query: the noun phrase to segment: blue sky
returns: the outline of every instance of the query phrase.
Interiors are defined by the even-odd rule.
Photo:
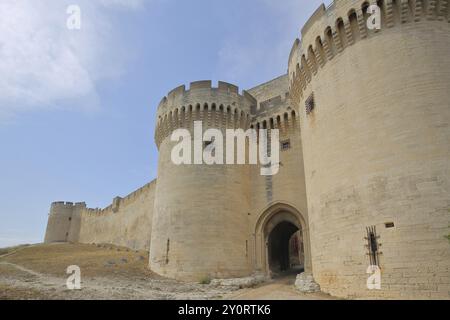
[[[43,240],[50,203],[54,201],[86,201],[89,207],[103,207],[109,205],[115,196],[124,196],[155,178],[157,169],[157,151],[153,138],[156,107],[163,96],[174,87],[196,80],[212,79],[214,83],[220,80],[234,83],[243,88],[250,88],[285,73],[290,49],[302,26],[323,1],[309,0],[192,0],[188,1],[176,0],[0,0],[0,137],[0,247],[24,243],[37,243]],[[81,30],[68,30],[66,26],[67,15],[66,10],[69,4],[78,4],[81,10]]]

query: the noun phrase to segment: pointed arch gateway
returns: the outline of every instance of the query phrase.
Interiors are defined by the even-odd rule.
[[[312,268],[310,246],[309,228],[306,218],[294,206],[284,203],[277,203],[270,206],[263,211],[256,223],[255,228],[255,260],[254,262],[256,270],[270,275],[291,267],[289,264],[292,260],[292,239],[296,234],[300,234],[301,238],[298,245],[302,255],[302,260],[303,268],[305,273],[312,274]]]

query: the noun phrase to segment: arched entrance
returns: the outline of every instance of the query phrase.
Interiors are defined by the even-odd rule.
[[[304,271],[308,273],[312,273],[311,266],[310,248],[309,237],[309,230],[306,221],[299,211],[292,206],[280,203],[271,206],[263,212],[257,222],[255,230],[255,266],[256,270],[262,271],[272,276],[289,271],[300,273]]]

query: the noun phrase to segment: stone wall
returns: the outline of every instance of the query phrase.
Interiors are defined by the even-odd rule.
[[[102,210],[89,209],[82,212],[81,219],[81,228],[79,240],[80,243],[107,243],[141,250],[150,248],[150,243],[156,180],[124,198],[116,198],[113,204],[107,208]]]
[[[116,198],[111,206],[104,209],[93,209],[87,208],[85,203],[79,203],[75,204],[71,203],[57,202],[52,205],[45,238],[45,243],[58,242],[62,242],[108,244],[112,244],[140,250],[149,249],[150,245],[151,230],[153,211],[156,180],[124,198]]]
[[[449,232],[450,216],[450,93],[450,26],[447,21],[447,11],[442,15],[441,7],[435,7],[436,1],[414,2],[412,6],[403,6],[408,1],[384,2],[382,30],[376,32],[367,30],[360,20],[363,1],[339,1],[323,14],[317,14],[304,30],[302,44],[297,41],[291,54],[289,73],[291,92],[300,113],[307,190],[314,276],[325,292],[344,297],[401,298],[449,298],[450,286],[450,245],[444,237]],[[366,284],[369,263],[366,233],[367,226],[376,226],[380,245],[379,263],[382,273],[382,290],[368,291]],[[308,114],[306,110],[306,101],[314,96],[314,109]],[[338,27],[342,19],[344,28]]]

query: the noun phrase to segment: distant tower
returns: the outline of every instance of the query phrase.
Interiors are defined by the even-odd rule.
[[[381,30],[369,30],[366,26],[368,1],[339,1],[326,8],[321,6],[302,29],[302,40],[295,43],[289,60],[290,94],[300,112],[314,276],[325,291],[340,296],[421,297],[448,297],[449,290],[450,248],[445,236],[449,234],[450,216],[450,30],[448,1],[423,0],[371,1],[381,7]],[[377,264],[382,270],[382,290],[368,290],[366,283],[369,276],[366,272],[369,264]]]
[[[48,221],[44,243],[63,242],[73,242],[75,243],[79,241],[80,226],[81,220],[81,211],[87,208],[85,203],[78,203],[74,204],[70,202],[54,202],[51,206]]]
[[[218,88],[212,88],[211,81],[192,82],[188,91],[183,85],[169,93],[159,105],[155,138],[159,151],[158,180],[155,199],[150,256],[150,267],[156,273],[178,279],[198,281],[206,277],[220,278],[246,276],[252,271],[246,250],[248,241],[248,225],[250,172],[248,165],[175,165],[171,160],[172,148],[178,143],[170,141],[173,130],[180,128],[188,128],[193,136],[193,121],[203,121],[203,131],[209,128],[221,130],[239,128],[246,130],[250,127],[250,117],[251,109],[256,106],[256,100],[249,94],[245,92],[241,95],[237,86],[220,82]]]

